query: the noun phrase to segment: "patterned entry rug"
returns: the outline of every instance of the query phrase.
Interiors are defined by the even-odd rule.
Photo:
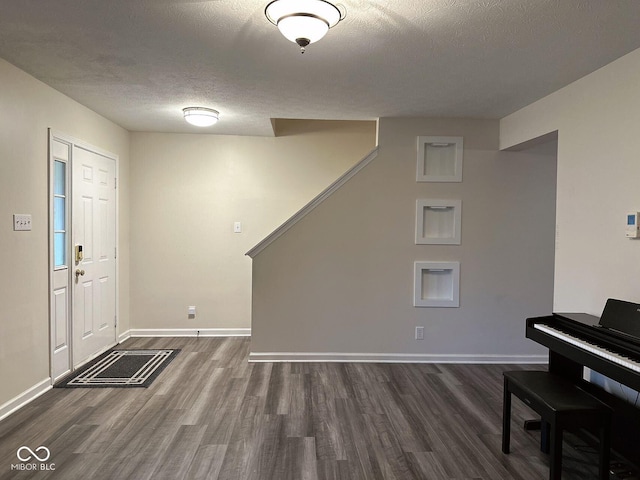
[[[55,387],[67,388],[78,387],[105,388],[148,387],[181,350],[177,349],[149,350],[114,350],[106,352],[79,369],[55,385]]]

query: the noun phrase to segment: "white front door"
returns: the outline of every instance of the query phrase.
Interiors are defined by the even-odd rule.
[[[71,280],[73,293],[72,320],[73,341],[72,346],[72,362],[74,368],[112,346],[116,344],[116,192],[115,188],[116,164],[114,159],[78,145],[73,145],[72,164],[72,203]]]

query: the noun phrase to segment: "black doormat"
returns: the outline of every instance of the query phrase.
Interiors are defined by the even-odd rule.
[[[117,350],[113,349],[103,354],[56,384],[55,387],[66,388],[117,388],[148,387],[181,350],[177,349],[145,350]]]

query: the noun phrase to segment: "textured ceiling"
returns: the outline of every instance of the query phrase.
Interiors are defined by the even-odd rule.
[[[140,131],[273,135],[270,118],[371,119],[387,116],[452,116],[500,118],[558,89],[640,46],[640,0],[342,0],[348,16],[302,56],[297,46],[287,40],[263,16],[267,0],[0,0],[0,57],[129,130]],[[187,125],[180,116],[184,106],[206,106],[221,111],[221,122],[205,130]]]

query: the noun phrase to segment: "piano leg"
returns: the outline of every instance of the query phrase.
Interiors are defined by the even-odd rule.
[[[582,364],[577,363],[554,351],[549,350],[549,372],[564,377],[579,385],[583,383],[584,369]],[[561,448],[562,436],[555,433],[550,435],[549,426],[543,420],[541,438],[541,450],[547,454],[550,448],[556,461],[551,466],[551,478],[560,478],[561,470]],[[611,434],[609,429],[603,427],[600,431],[599,474],[599,480],[608,480],[609,476],[609,471],[611,440]]]
[[[552,373],[571,380],[575,383],[579,383],[583,378],[583,365],[571,360],[555,351],[551,350],[549,352],[549,363],[548,370]]]
[[[599,480],[609,480],[610,449],[611,441],[610,430],[604,427],[600,429],[600,442],[601,442],[599,454]]]

